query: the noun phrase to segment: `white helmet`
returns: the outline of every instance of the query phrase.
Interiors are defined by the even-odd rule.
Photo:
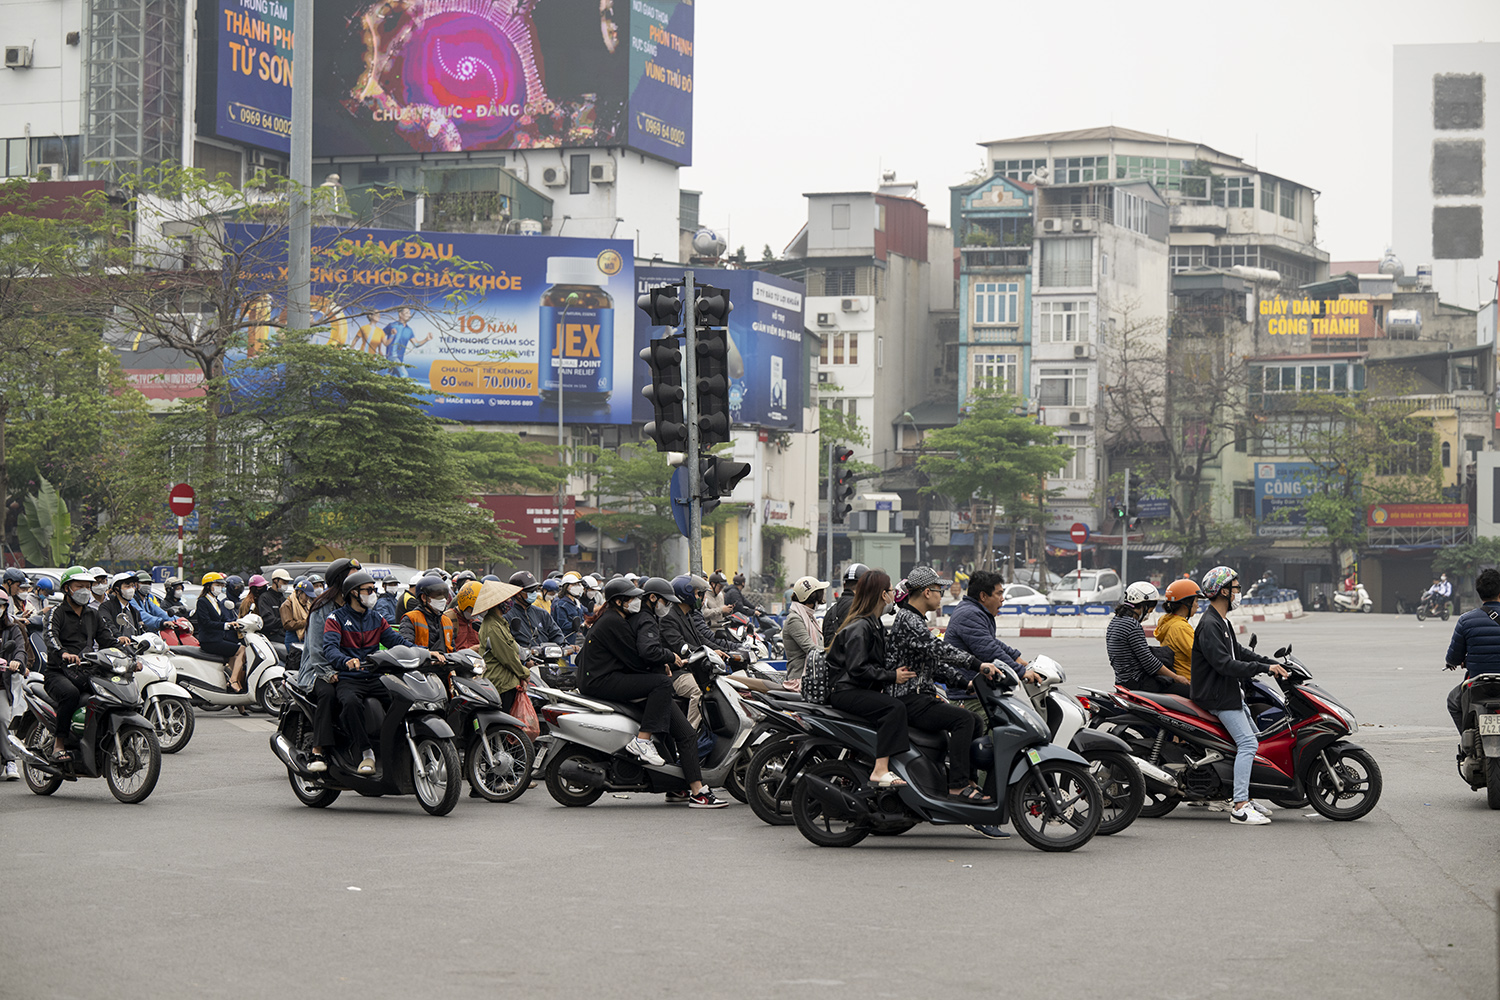
[[[1158,589],[1148,581],[1138,581],[1129,585],[1124,596],[1125,603],[1133,604],[1154,603],[1162,599]]]
[[[414,587],[421,581],[424,575],[423,573],[419,572],[412,576],[409,581],[409,586]]]

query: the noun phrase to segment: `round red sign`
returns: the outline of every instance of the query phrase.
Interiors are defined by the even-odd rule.
[[[173,514],[180,517],[185,517],[193,512],[195,505],[195,492],[191,486],[185,483],[176,485],[169,491],[168,505]]]
[[[1075,522],[1070,529],[1070,536],[1073,541],[1078,544],[1082,544],[1088,540],[1090,532],[1088,526],[1080,522]]]

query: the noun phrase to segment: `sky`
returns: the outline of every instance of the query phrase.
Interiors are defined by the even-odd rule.
[[[981,141],[1113,124],[1205,144],[1318,190],[1318,243],[1335,261],[1378,259],[1391,238],[1391,128],[1393,44],[1500,41],[1500,0],[1266,0],[1245,4],[1072,0],[1066,3],[954,0],[897,3],[886,0],[697,0],[695,31],[693,166],[681,171],[682,188],[703,191],[700,219],[756,260],[767,243],[778,257],[806,219],[805,192],[875,189],[883,169],[918,184],[933,221],[948,222],[948,189],[982,165]]]

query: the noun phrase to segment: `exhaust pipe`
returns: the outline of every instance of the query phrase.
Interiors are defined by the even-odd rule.
[[[54,764],[37,754],[14,735],[7,732],[6,737],[13,749],[28,765],[49,775],[57,777],[66,777],[62,770]]]
[[[290,769],[302,777],[312,780],[320,780],[321,776],[312,772],[303,764],[298,761],[298,754],[283,734],[278,732],[271,737],[269,742],[271,748],[278,758]]]
[[[561,778],[569,783],[593,789],[605,786],[608,780],[606,775],[601,768],[596,765],[583,763],[573,760],[561,762],[558,769],[558,773]]]
[[[811,794],[816,798],[827,814],[835,819],[856,820],[870,815],[870,808],[863,802],[843,789],[822,778],[812,775],[803,775],[799,781],[805,781]]]
[[[1149,787],[1158,792],[1177,793],[1181,791],[1180,784],[1175,775],[1139,757],[1132,757],[1134,761],[1140,770]]]

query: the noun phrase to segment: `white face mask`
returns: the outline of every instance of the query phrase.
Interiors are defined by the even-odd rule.
[[[102,596],[106,595],[108,588],[106,583],[96,583],[91,587],[92,591],[95,595]]]
[[[663,600],[658,602],[655,607],[655,612],[658,617],[664,617],[670,612],[671,608],[670,603]]]
[[[387,588],[384,592],[386,596],[395,597],[398,593],[398,588]]]
[[[567,593],[575,598],[580,597],[584,591],[583,585],[574,584],[569,586]]]
[[[313,590],[313,596],[315,597],[319,596],[323,594],[326,588],[323,586],[316,586]]]
[[[79,588],[70,593],[71,598],[77,605],[88,605],[90,598],[90,590],[83,588]]]
[[[378,596],[373,593],[360,594],[360,601],[366,609],[370,609],[374,608],[378,600]]]
[[[137,588],[131,587],[121,588],[121,596],[123,600],[128,602],[133,599],[137,591]]]
[[[429,601],[431,608],[436,612],[441,613],[448,607],[448,601],[444,598],[436,598]]]
[[[290,585],[284,585],[280,588],[280,592],[284,595],[292,595],[294,587]]]
[[[629,614],[634,614],[640,612],[642,606],[642,602],[640,598],[634,598],[627,603],[626,608],[626,612]]]
[[[214,586],[211,590],[214,597],[222,599],[226,594],[225,588],[218,586]]]

